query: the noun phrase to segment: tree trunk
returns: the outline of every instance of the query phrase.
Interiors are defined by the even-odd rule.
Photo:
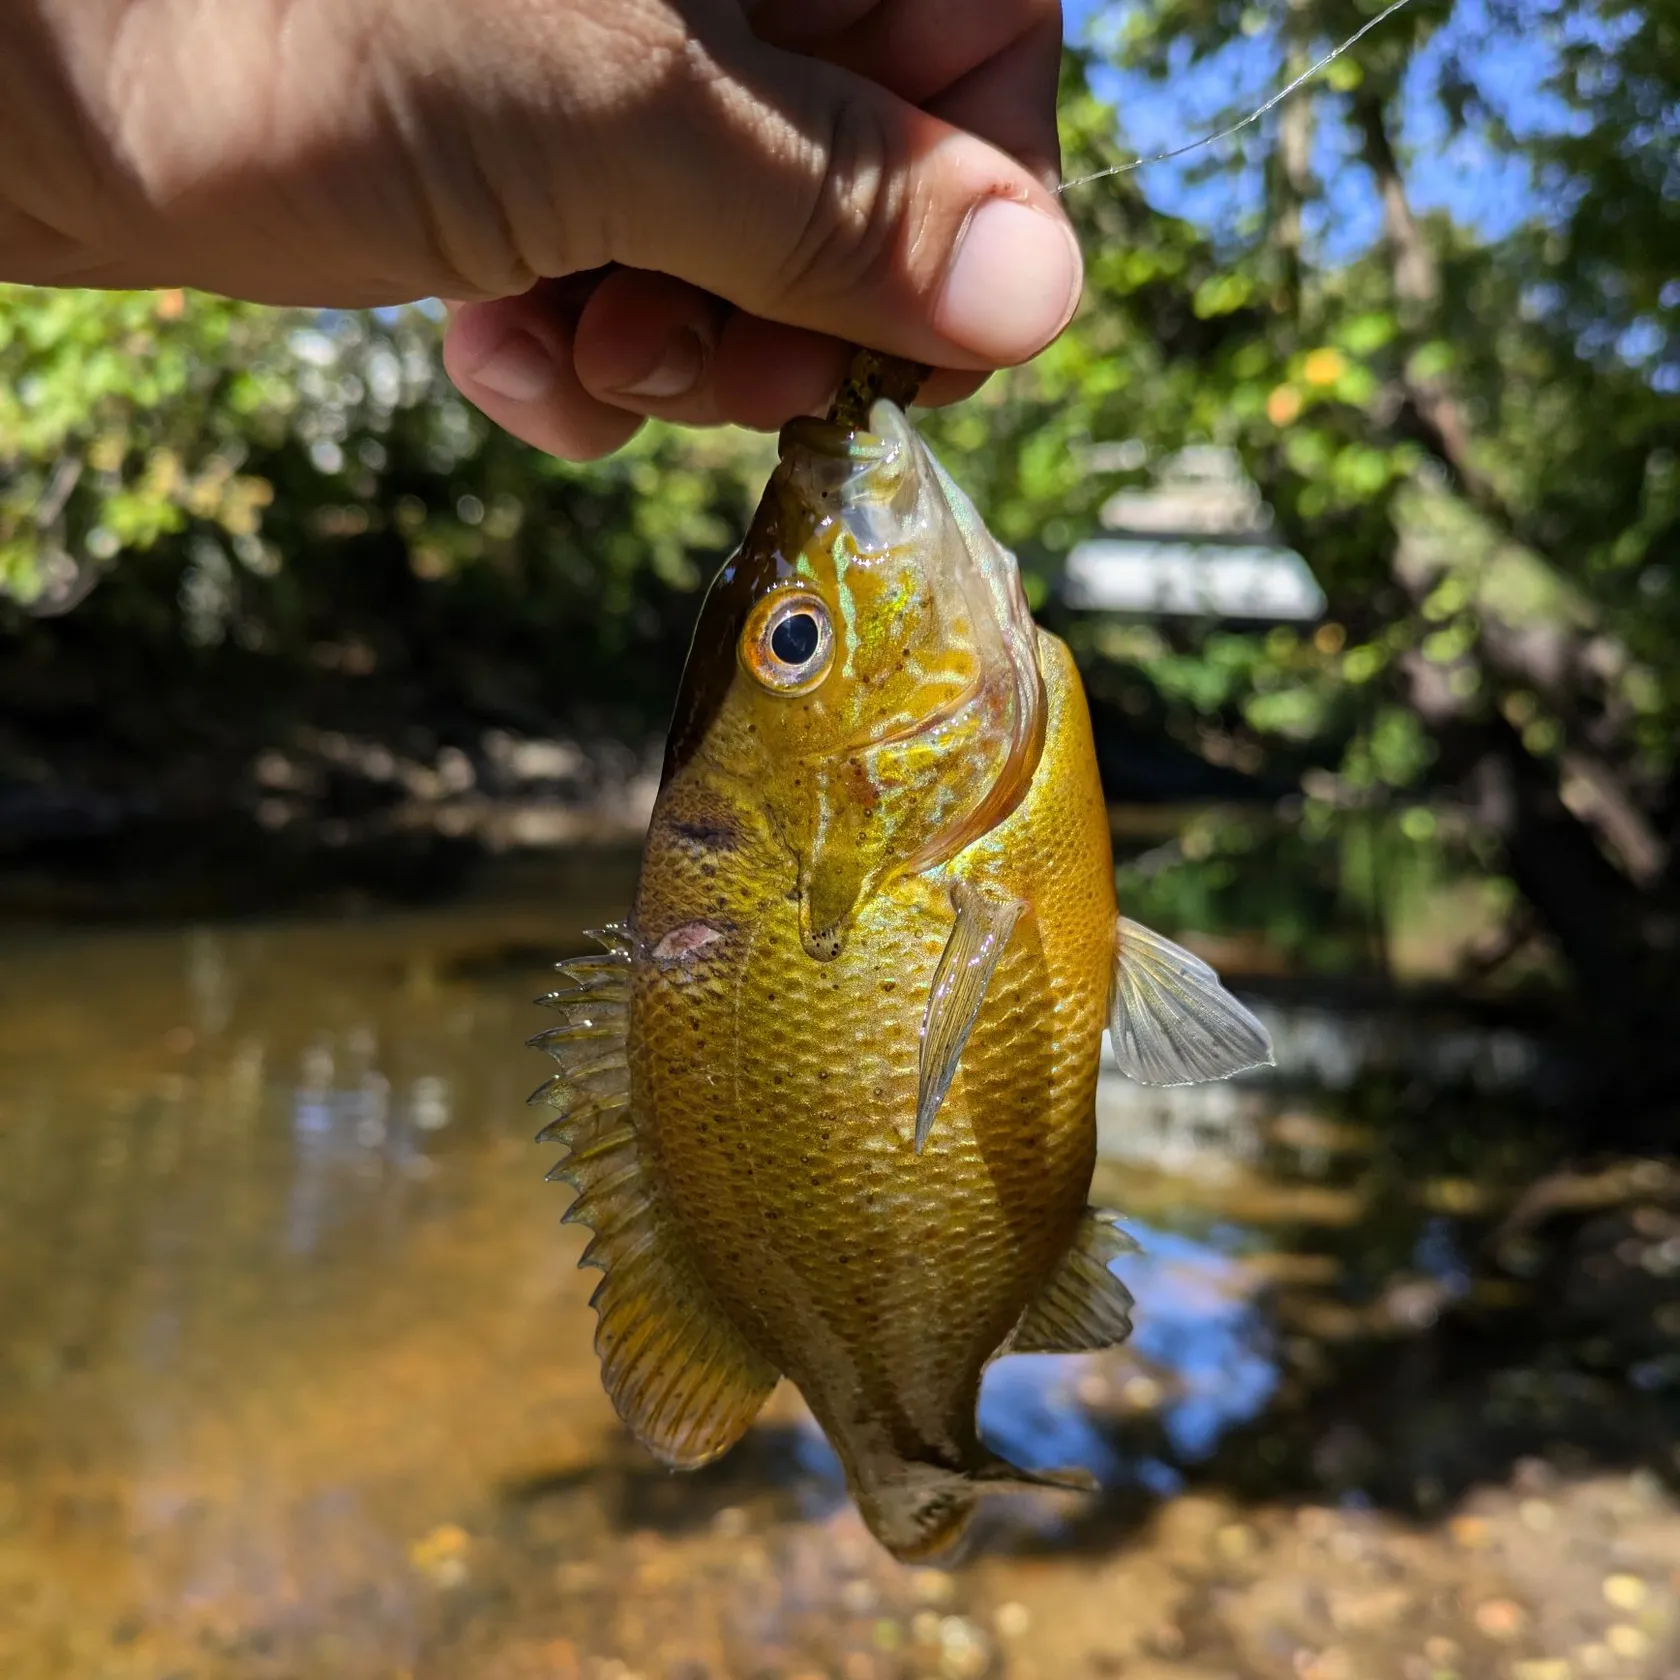
[[[1503,849],[1506,870],[1556,942],[1581,987],[1585,1015],[1597,1034],[1595,1126],[1625,1142],[1663,1138],[1656,1110],[1673,1107],[1680,1084],[1680,888],[1666,825],[1622,766],[1604,728],[1605,696],[1588,635],[1567,627],[1539,640],[1484,614],[1478,640],[1465,657],[1478,679],[1468,699],[1442,668],[1414,655],[1403,667],[1408,694],[1439,746],[1438,773],[1465,793]],[[1382,98],[1369,91],[1355,100],[1355,119],[1381,195],[1397,310],[1408,336],[1420,342],[1436,328],[1442,285],[1433,251],[1411,211]],[[1477,463],[1473,431],[1446,374],[1406,378],[1406,396],[1422,438],[1471,506],[1511,539],[1540,552]],[[1560,751],[1546,758],[1529,751],[1496,702],[1519,693],[1537,695],[1563,732]],[[1418,609],[1435,581],[1397,562],[1394,580]]]

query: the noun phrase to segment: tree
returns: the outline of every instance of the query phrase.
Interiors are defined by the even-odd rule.
[[[610,461],[580,468],[542,458],[492,429],[452,393],[438,367],[436,318],[420,309],[362,317],[261,310],[202,296],[32,292],[16,287],[0,298],[0,742],[0,781],[83,785],[128,807],[212,815],[255,810],[265,796],[255,769],[265,748],[304,749],[304,740],[346,731],[427,769],[445,747],[477,757],[487,729],[541,734],[567,728],[639,746],[662,726],[697,587],[744,523],[773,453],[768,440],[655,427]]]
[[[1076,331],[1046,359],[1079,395],[1073,428],[1098,438],[1135,434],[1156,452],[1206,438],[1234,445],[1332,597],[1332,619],[1307,643],[1275,633],[1222,658],[1240,676],[1215,695],[1221,727],[1259,764],[1309,751],[1337,773],[1309,780],[1304,826],[1332,827],[1321,803],[1377,804],[1417,835],[1444,834],[1458,855],[1502,867],[1560,949],[1642,1094],[1666,1090],[1675,1075],[1680,986],[1680,665],[1680,402],[1680,215],[1680,28],[1668,11],[1605,1],[1588,12],[1523,7],[1451,17],[1444,5],[1414,4],[1268,122],[1258,169],[1234,149],[1202,154],[1202,180],[1260,177],[1260,209],[1203,230],[1152,211],[1147,174],[1107,181],[1070,200],[1093,254],[1091,295]],[[1404,137],[1408,117],[1431,102],[1446,128],[1527,163],[1535,190],[1528,212],[1493,233],[1420,210]],[[1250,15],[1236,4],[1158,0],[1110,10],[1116,60],[1185,74],[1242,41]],[[1539,25],[1549,58],[1547,123],[1521,131],[1479,80],[1508,30]],[[1292,67],[1349,34],[1369,15],[1341,0],[1296,0],[1268,33],[1275,65]],[[1116,159],[1113,117],[1089,92],[1089,60],[1071,73],[1065,105],[1075,175]],[[1367,248],[1338,256],[1325,216],[1362,182],[1381,205],[1381,236]],[[1172,709],[1180,654],[1164,647],[1137,667]]]
[[[1175,865],[1127,883],[1171,919],[1258,921],[1318,962],[1336,956],[1338,900],[1375,899],[1373,868],[1498,877],[1508,885],[1514,948],[1537,927],[1560,952],[1632,1098],[1665,1095],[1680,1067],[1680,660],[1680,25],[1667,1],[1416,0],[1265,121],[1170,172],[1119,175],[1068,194],[1090,261],[1086,303],[1062,341],[925,427],[1002,538],[1020,551],[1033,602],[1070,634],[1107,726],[1166,733],[1214,767],[1287,794],[1276,814],[1199,822]],[[255,800],[250,770],[262,747],[309,727],[469,748],[488,727],[537,732],[566,726],[640,741],[661,729],[700,583],[741,528],[773,454],[769,439],[649,429],[628,452],[587,469],[547,462],[483,427],[436,373],[435,322],[421,312],[320,320],[171,295],[147,298],[9,293],[0,303],[0,586],[52,608],[102,579],[77,610],[51,619],[0,606],[0,718],[10,719],[13,778],[65,773],[37,744],[69,720],[101,785],[176,779]],[[1140,477],[1187,443],[1233,447],[1333,603],[1312,631],[1082,623],[1057,612],[1057,569],[1119,481],[1091,447],[1123,441]],[[1122,122],[1095,86],[1272,86],[1374,14],[1352,0],[1292,0],[1276,17],[1228,0],[1133,0],[1097,8],[1097,47],[1069,54],[1061,108],[1070,177],[1126,157]],[[1511,194],[1497,218],[1430,208],[1431,158],[1449,143],[1474,144]],[[1520,45],[1536,69],[1532,100],[1515,108],[1488,72]],[[1199,211],[1193,219],[1158,201],[1181,178]]]

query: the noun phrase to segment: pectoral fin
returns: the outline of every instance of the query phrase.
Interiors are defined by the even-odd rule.
[[[1114,1052],[1122,1070],[1139,1083],[1162,1086],[1184,1085],[1224,1079],[1254,1067],[1275,1065],[1270,1037],[1263,1025],[1224,988],[1214,970],[1202,960],[1132,920],[1122,917],[1117,922],[1115,968],[1110,1011],[1110,1026]]]
[[[1024,906],[1020,901],[992,899],[959,880],[952,885],[951,897],[958,916],[933,978],[921,1036],[915,1150],[921,1152],[956,1072],[958,1063],[979,1014],[990,981]]]
[[[695,1468],[721,1455],[743,1435],[777,1381],[778,1372],[753,1351],[711,1298],[668,1228],[639,1153],[625,1050],[631,956],[629,941],[606,929],[609,955],[560,965],[570,985],[542,1000],[565,1016],[565,1024],[533,1040],[555,1058],[562,1071],[531,1098],[561,1110],[538,1136],[567,1145],[568,1154],[549,1176],[570,1183],[578,1193],[562,1219],[593,1228],[580,1263],[604,1272],[590,1302],[599,1313],[595,1342],[605,1387],[622,1420],[652,1453],[673,1468]]]
[[[1074,1242],[1051,1277],[1025,1311],[1005,1349],[1007,1353],[1066,1353],[1090,1351],[1120,1344],[1130,1335],[1132,1296],[1123,1283],[1108,1270],[1112,1260],[1138,1249],[1135,1241],[1117,1226],[1115,1214],[1089,1207],[1083,1213]]]

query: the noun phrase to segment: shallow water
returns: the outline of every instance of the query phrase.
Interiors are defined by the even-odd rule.
[[[546,1066],[520,1042],[542,1025],[543,966],[623,907],[631,866],[611,858],[513,877],[446,911],[194,928],[0,932],[0,1674],[8,1680],[383,1680],[993,1675],[1557,1680],[1680,1673],[1675,1391],[1680,1387],[1680,1188],[1662,1163],[1617,1163],[1593,1179],[1547,1177],[1555,1121],[1534,1105],[1546,1050],[1518,1034],[1274,1010],[1280,1073],[1192,1094],[1147,1093],[1104,1079],[1098,1190],[1144,1243],[1124,1269],[1140,1305],[1133,1343],[1105,1356],[1006,1360],[989,1374],[981,1423],[1021,1463],[1088,1465],[1106,1494],[995,1500],[958,1569],[907,1571],[884,1559],[855,1521],[828,1450],[786,1388],[739,1450],[699,1476],[667,1476],[626,1439],[598,1386],[580,1247],[523,1100]]]

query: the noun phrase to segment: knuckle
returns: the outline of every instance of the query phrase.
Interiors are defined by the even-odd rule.
[[[780,290],[805,296],[844,296],[872,287],[896,266],[903,248],[910,207],[908,173],[894,146],[880,107],[865,97],[841,96],[812,140],[813,162],[802,215],[795,219],[796,232],[779,271]]]
[[[1059,39],[1064,27],[1064,15],[1061,0],[1008,0],[1007,13],[1012,29],[1012,38],[1017,40],[1047,32],[1053,27]]]

